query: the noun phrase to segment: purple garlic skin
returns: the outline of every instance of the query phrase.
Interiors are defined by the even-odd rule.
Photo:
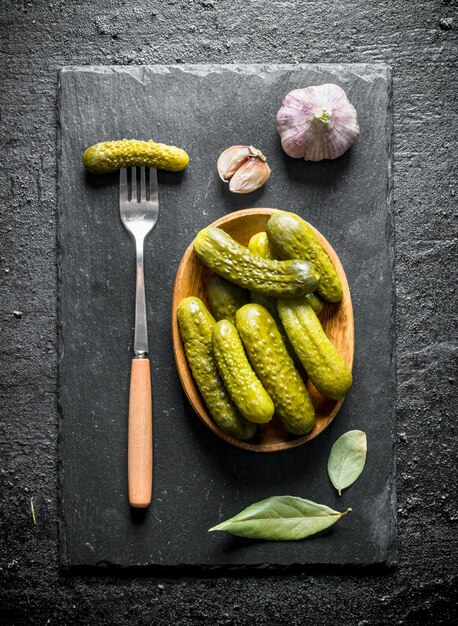
[[[277,115],[277,128],[284,151],[293,158],[303,158],[308,161],[319,161],[325,159],[335,159],[344,154],[347,150],[358,138],[360,131],[356,110],[350,102],[342,88],[334,84],[325,84],[293,90],[287,94]]]

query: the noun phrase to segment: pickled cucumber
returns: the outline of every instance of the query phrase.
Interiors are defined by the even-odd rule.
[[[257,426],[245,419],[239,412],[230,397],[219,374],[212,347],[212,334],[215,321],[201,300],[196,297],[189,297],[182,300],[178,307],[177,312],[180,334],[184,345],[186,356],[194,378],[205,403],[213,419],[224,432],[240,440],[250,439],[255,433]]]
[[[316,289],[319,279],[319,274],[313,265],[306,261],[298,260],[283,261],[269,260],[254,255],[244,246],[235,241],[232,237],[219,228],[207,227],[200,231],[194,241],[194,250],[200,260],[217,274],[242,287],[268,296],[287,298],[292,298],[304,295]]]
[[[274,260],[276,258],[274,256],[268,240],[267,233],[264,231],[260,231],[262,232],[257,233],[251,237],[248,245],[248,249],[254,254],[266,259]]]
[[[227,390],[232,399],[242,415],[248,420],[255,423],[265,423],[271,420],[275,410],[273,402],[254,372],[247,358],[235,325],[227,319],[223,319],[215,324],[213,328],[213,350],[218,369]]]
[[[185,151],[176,147],[154,142],[151,140],[145,141],[123,139],[123,140],[101,142],[93,145],[84,152],[82,159],[84,165],[88,171],[94,174],[105,174],[113,172],[121,168],[136,166],[152,167],[177,172],[184,169],[189,164],[189,156]]]
[[[247,291],[238,286],[215,274],[210,277],[207,286],[207,293],[210,307],[216,320],[228,319],[235,324],[235,315],[237,310],[249,301],[249,296]]]
[[[320,282],[317,288],[318,295],[328,302],[337,302],[341,300],[343,295],[341,282],[329,257],[309,224],[297,215],[285,212],[277,212],[272,215],[266,226],[266,230],[269,242],[275,255],[283,259],[304,259],[312,263],[320,273]]]
[[[277,303],[275,298],[251,291],[250,296],[251,301],[264,307],[271,314],[275,321],[285,346],[293,360],[297,368],[302,366],[289,340],[281,322],[277,309]],[[248,248],[252,254],[268,259],[274,259],[267,237],[266,232],[261,232],[252,236],[248,244]],[[308,294],[306,297],[314,294]]]
[[[254,254],[267,259],[275,259],[268,240],[267,233],[265,232],[259,232],[251,237],[247,248]],[[257,303],[266,308],[277,321],[279,321],[276,302],[273,298],[259,294],[255,292],[250,292],[251,301]],[[304,297],[319,316],[323,310],[324,304],[322,300],[314,293],[309,293]]]
[[[236,326],[251,364],[262,384],[274,403],[276,414],[288,431],[297,435],[307,434],[313,427],[315,422],[315,414],[313,405],[304,383],[296,368],[283,342],[274,319],[264,307],[253,303],[244,306],[236,312]]]
[[[311,380],[319,392],[330,399],[340,399],[344,397],[352,385],[352,373],[342,357],[326,335],[312,307],[301,299],[299,300],[279,300],[277,304],[281,320],[291,343]]]
[[[265,232],[259,232],[251,237],[248,246],[249,251],[256,256],[266,259],[275,260],[268,242],[267,236]],[[250,291],[250,297],[251,301],[260,305],[267,309],[272,316],[278,321],[279,321],[275,299],[269,296],[252,291]]]
[[[316,314],[318,318],[320,318],[319,317],[323,311],[325,305],[324,303],[319,297],[316,293],[312,293],[308,294],[304,297],[306,302],[312,307]]]

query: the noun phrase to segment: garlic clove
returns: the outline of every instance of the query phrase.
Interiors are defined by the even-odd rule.
[[[256,190],[266,182],[270,175],[270,169],[266,162],[266,158],[261,151],[251,146],[236,145],[225,150],[220,156],[217,163],[217,167],[220,178],[225,182],[229,182],[229,190],[235,193],[249,193]]]
[[[228,182],[230,178],[234,175],[238,168],[248,159],[252,156],[251,146],[235,145],[222,152],[217,162],[217,169],[220,177],[224,182]]]
[[[325,159],[334,159],[342,155],[357,140],[360,131],[355,108],[349,101],[343,89],[334,83],[293,90],[287,94],[277,115],[277,129],[280,135],[283,149],[291,157],[314,161]]]
[[[251,157],[240,166],[230,180],[229,185],[230,192],[244,194],[252,192],[259,188],[266,182],[270,175],[271,171],[265,160],[264,160],[256,156],[255,157]]]

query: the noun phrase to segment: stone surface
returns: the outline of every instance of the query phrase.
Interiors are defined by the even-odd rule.
[[[284,566],[314,563],[364,565],[393,564],[395,527],[394,465],[393,266],[391,207],[391,79],[388,67],[381,65],[212,66],[65,68],[60,75],[59,108],[59,291],[59,398],[62,410],[59,449],[62,507],[61,549],[63,565],[179,565]],[[180,258],[199,229],[238,207],[266,206],[293,210],[316,226],[329,240],[342,260],[352,292],[356,339],[354,385],[334,423],[321,436],[305,446],[277,454],[253,454],[225,444],[202,425],[185,398],[174,364],[170,327],[173,282]],[[117,137],[153,138],[188,149],[192,162],[181,175],[159,172],[160,211],[158,224],[146,240],[145,268],[154,397],[154,476],[153,505],[143,516],[132,515],[127,501],[126,467],[128,386],[133,337],[134,275],[134,245],[119,220],[117,200],[119,175],[104,177],[86,175],[79,161],[85,148],[98,141]],[[314,164],[288,158],[281,149],[274,117],[286,93],[303,85],[334,82],[342,86],[359,113],[361,137],[342,159]],[[298,495],[336,508],[351,507],[354,511],[341,524],[309,541],[289,543],[246,541],[219,533],[208,535],[208,528],[262,498],[285,494]],[[234,142],[257,146],[267,155],[273,173],[266,187],[249,196],[234,196],[219,179],[215,166],[219,154]],[[370,446],[364,476],[340,499],[327,478],[326,465],[331,445],[340,434],[356,427],[366,430]]]
[[[322,624],[456,624],[456,509],[454,464],[456,456],[456,304],[454,298],[457,182],[454,149],[457,126],[456,29],[442,30],[439,21],[453,19],[457,9],[455,0],[379,1],[356,0],[350,3],[278,1],[263,5],[253,1],[218,2],[138,0],[25,2],[14,0],[1,4],[1,128],[3,163],[0,173],[1,265],[1,322],[0,439],[2,451],[0,518],[1,618],[5,624],[178,624],[300,625],[306,620]],[[178,60],[189,63],[228,62],[351,62],[386,61],[394,67],[394,210],[396,235],[397,427],[399,433],[397,471],[399,567],[388,575],[361,576],[312,574],[229,577],[180,576],[126,577],[63,576],[59,571],[57,546],[56,259],[56,97],[58,69],[69,64],[173,63]],[[33,497],[38,524],[33,525],[30,504]],[[22,319],[14,318],[13,310],[22,310]]]

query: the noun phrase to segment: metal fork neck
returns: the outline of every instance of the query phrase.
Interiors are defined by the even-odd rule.
[[[134,354],[138,358],[146,358],[148,351],[147,320],[146,311],[144,272],[143,251],[144,237],[136,237],[136,293],[135,316]]]

